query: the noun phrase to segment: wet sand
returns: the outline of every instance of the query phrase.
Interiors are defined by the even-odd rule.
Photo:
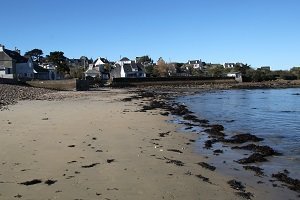
[[[208,162],[208,159],[195,152],[195,140],[200,136],[195,133],[183,133],[179,131],[179,125],[165,122],[171,117],[161,115],[161,110],[151,110],[144,112],[139,112],[143,99],[128,101],[121,100],[132,95],[126,90],[108,90],[93,92],[59,92],[51,95],[58,95],[60,100],[54,101],[33,100],[20,101],[15,105],[8,106],[9,110],[0,111],[0,159],[0,199],[239,199],[243,198],[235,193],[239,190],[233,189],[227,182],[235,178],[223,175],[216,170],[201,167],[198,163],[203,162]],[[261,187],[249,187],[245,184],[244,191],[253,193],[253,199],[282,199],[282,197],[296,197],[287,195],[275,196],[281,193],[280,189],[274,193]]]

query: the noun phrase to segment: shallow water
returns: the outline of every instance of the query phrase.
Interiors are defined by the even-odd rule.
[[[291,89],[270,89],[248,90],[226,90],[202,93],[194,95],[179,98],[178,101],[185,104],[200,118],[208,119],[212,123],[216,123],[221,124],[225,127],[225,131],[228,135],[236,133],[251,133],[266,139],[259,144],[269,145],[283,154],[283,156],[271,158],[272,163],[263,163],[262,165],[277,171],[287,169],[291,171],[294,176],[300,178],[300,88],[293,88]]]

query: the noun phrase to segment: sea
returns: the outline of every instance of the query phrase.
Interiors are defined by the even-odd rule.
[[[300,88],[290,88],[288,89],[253,89],[221,90],[206,92],[201,92],[191,95],[178,98],[177,101],[185,105],[201,119],[208,119],[211,124],[222,124],[225,129],[225,133],[230,136],[239,133],[250,133],[265,139],[258,145],[267,145],[283,154],[274,158],[269,158],[270,161],[259,165],[268,169],[270,173],[280,171],[287,169],[294,178],[300,179]],[[199,152],[203,152],[203,145],[198,144]]]

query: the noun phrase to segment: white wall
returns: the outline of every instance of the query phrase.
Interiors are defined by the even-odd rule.
[[[100,58],[101,57],[97,58],[97,60],[95,64],[95,66],[99,65],[103,65],[106,64],[102,62]]]
[[[121,68],[121,77],[124,78],[126,77],[126,75],[124,71],[123,64],[124,63],[120,64]]]
[[[0,74],[0,78],[4,78],[13,79],[13,74]]]

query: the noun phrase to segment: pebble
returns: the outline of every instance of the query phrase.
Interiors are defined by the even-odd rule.
[[[52,93],[56,91],[42,88],[38,88],[23,86],[16,85],[0,84],[0,110],[3,110],[8,105],[16,104],[18,100],[38,100],[43,99],[47,100],[47,98],[42,98],[43,94]]]

